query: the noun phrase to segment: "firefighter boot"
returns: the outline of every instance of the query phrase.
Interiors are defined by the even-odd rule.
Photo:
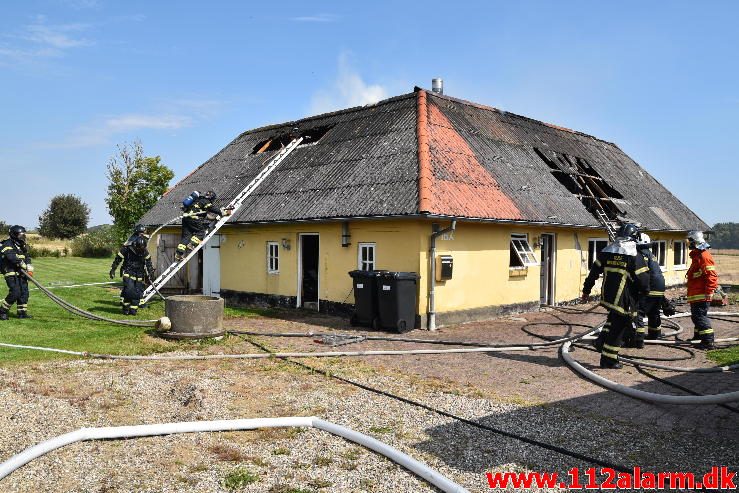
[[[133,316],[137,315],[137,313],[138,309],[133,307],[129,309],[128,315]]]
[[[9,319],[8,315],[8,311],[4,310],[0,310],[0,321],[6,321]]]
[[[594,348],[599,352],[602,351],[603,345],[605,338],[604,334],[602,331],[598,336],[593,343]]]
[[[29,319],[33,318],[32,316],[27,313],[27,311],[19,311],[18,314],[18,318],[21,319]]]
[[[647,335],[645,340],[658,340],[661,336],[661,329],[660,327],[654,328],[649,326]]]
[[[122,308],[123,315],[129,315],[130,311],[130,309],[129,305],[124,303],[123,306],[123,310]]]
[[[709,350],[715,349],[714,338],[713,332],[706,334],[702,334],[700,338],[700,343],[696,346],[698,349]]]
[[[615,359],[605,356],[601,355],[600,362],[600,368],[605,369],[620,369],[624,366],[617,360],[619,359]]]

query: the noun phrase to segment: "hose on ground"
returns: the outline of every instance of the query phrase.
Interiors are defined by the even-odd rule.
[[[0,464],[0,480],[31,461],[61,447],[82,441],[123,439],[200,432],[217,432],[251,430],[263,428],[293,427],[314,428],[322,430],[363,446],[380,454],[408,470],[446,493],[469,493],[467,489],[447,478],[437,471],[383,442],[357,431],[314,417],[281,417],[279,418],[263,418],[169,423],[145,425],[92,428],[82,428],[72,432],[52,438],[29,448]]]
[[[287,357],[282,357],[277,353],[272,352],[269,348],[250,338],[243,338],[262,350],[267,354],[283,360],[312,372],[317,373],[355,387],[411,405],[447,418],[453,419],[467,425],[526,443],[589,463],[611,468],[617,471],[627,472],[631,470],[631,468],[599,459],[544,442],[480,423],[402,396],[398,395],[340,376],[335,373],[311,366],[303,362],[292,360]]]
[[[37,281],[24,270],[20,272],[42,292],[58,305],[71,313],[81,317],[93,320],[122,325],[140,327],[154,327],[159,320],[116,320],[92,313],[75,306],[59,297],[52,292]]]

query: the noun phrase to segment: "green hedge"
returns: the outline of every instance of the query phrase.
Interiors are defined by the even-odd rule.
[[[105,258],[110,257],[119,249],[116,241],[112,226],[107,225],[88,233],[77,237],[71,242],[72,256],[91,258]]]

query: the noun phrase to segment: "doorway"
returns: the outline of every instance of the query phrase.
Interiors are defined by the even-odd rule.
[[[320,285],[319,264],[319,234],[315,233],[300,233],[299,238],[298,275],[298,292],[297,307],[319,311],[319,289]]]
[[[540,286],[540,305],[552,305],[555,301],[555,263],[556,259],[555,234],[542,234],[540,238],[541,248],[541,263]]]

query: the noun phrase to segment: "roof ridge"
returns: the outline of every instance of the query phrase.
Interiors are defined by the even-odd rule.
[[[514,117],[538,123],[551,128],[586,137],[618,147],[615,143],[584,132],[572,129],[533,118],[479,103],[459,98],[432,92],[431,95],[436,98],[443,99],[484,110],[491,111],[501,114],[510,115]]]
[[[410,92],[381,100],[375,103],[371,103],[364,105],[351,107],[329,112],[313,115],[300,119],[279,123],[270,124],[247,130],[239,134],[234,140],[246,135],[286,126],[294,125],[301,122],[305,122],[325,118],[342,114],[347,114],[361,111],[373,107],[380,106],[394,102],[415,97],[415,92]]]

